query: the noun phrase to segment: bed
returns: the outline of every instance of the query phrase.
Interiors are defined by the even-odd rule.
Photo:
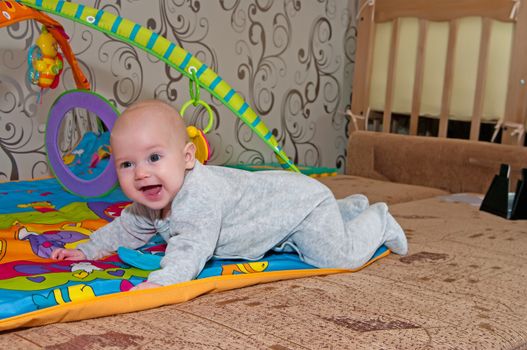
[[[493,165],[505,162],[527,169],[527,149],[515,146],[439,138],[359,131],[351,133],[348,148],[349,167],[346,174],[320,178],[339,198],[358,191],[366,194],[371,202],[388,201],[391,212],[401,224],[409,239],[409,255],[403,258],[392,253],[359,272],[309,276],[302,270],[295,277],[303,278],[257,280],[257,273],[197,280],[182,287],[162,289],[159,294],[146,291],[116,293],[120,298],[98,297],[105,302],[97,305],[95,315],[88,302],[76,302],[84,306],[65,314],[62,310],[51,318],[51,324],[36,327],[43,322],[38,316],[20,323],[4,322],[0,338],[0,348],[113,348],[117,349],[144,348],[204,349],[213,348],[319,349],[323,348],[386,349],[523,349],[527,344],[527,305],[524,296],[527,285],[527,226],[525,220],[510,220],[478,210],[482,197],[497,170]],[[142,302],[151,303],[142,311],[120,313],[108,310],[112,307],[124,307]],[[175,302],[160,306],[157,299],[167,295]],[[440,161],[434,163],[428,154],[437,154]],[[401,149],[410,150],[404,155],[400,154]]]

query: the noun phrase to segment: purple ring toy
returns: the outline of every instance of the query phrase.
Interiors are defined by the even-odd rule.
[[[117,185],[117,177],[115,169],[113,165],[113,157],[111,154],[108,164],[101,174],[93,179],[89,180],[82,179],[74,175],[64,163],[59,150],[57,143],[60,126],[63,119],[67,112],[74,108],[83,108],[95,114],[99,117],[109,130],[111,130],[119,114],[113,105],[105,98],[93,92],[85,90],[69,90],[60,95],[53,104],[49,112],[45,137],[48,161],[51,171],[64,188],[73,194],[88,198],[102,196],[113,190]]]

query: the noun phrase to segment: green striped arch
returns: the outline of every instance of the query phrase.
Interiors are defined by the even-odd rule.
[[[194,66],[201,87],[205,89],[219,100],[247,125],[254,131],[256,135],[264,141],[266,145],[272,149],[283,168],[294,171],[299,172],[298,168],[294,165],[261,119],[235,90],[213,71],[191,54],[176,44],[144,27],[125,18],[94,8],[60,0],[16,0],[29,7],[66,18],[103,32],[144,50],[170,65],[188,78],[192,78],[189,69]]]

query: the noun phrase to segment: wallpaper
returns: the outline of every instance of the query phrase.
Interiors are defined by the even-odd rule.
[[[213,70],[239,92],[270,129],[287,154],[297,164],[345,169],[348,118],[344,113],[350,101],[356,34],[355,14],[357,10],[357,0],[161,0],[157,1],[135,0],[77,0],[81,4],[102,9],[134,21],[167,38],[191,53]],[[41,25],[31,20],[0,29],[0,181],[36,178],[49,175],[44,140],[48,113],[55,99],[63,92],[75,88],[70,69],[66,62],[58,88],[41,90],[27,80],[27,52],[40,33]],[[161,99],[179,107],[189,99],[189,81],[177,71],[156,58],[129,44],[65,19],[54,17],[64,26],[75,54],[94,91],[107,98],[120,112],[135,101],[150,98]],[[212,149],[211,164],[248,163],[256,164],[276,161],[274,154],[250,129],[219,101],[203,90],[201,96],[212,108],[215,117],[212,129],[207,135]],[[73,146],[84,131],[96,127],[95,118],[80,110],[64,118],[62,138],[59,145],[64,151]],[[203,108],[190,107],[183,116],[188,124],[204,127],[209,119]]]

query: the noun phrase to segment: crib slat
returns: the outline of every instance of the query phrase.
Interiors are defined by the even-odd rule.
[[[409,131],[410,135],[417,135],[420,110],[422,93],[423,82],[425,61],[425,50],[428,25],[428,21],[420,19],[419,22],[419,32],[417,48],[417,54],[412,101],[412,106]]]
[[[488,18],[483,18],[483,24],[481,34],[480,49],[479,54],[475,96],[474,101],[473,113],[471,121],[470,136],[470,140],[478,140],[479,138],[481,119],[483,111],[483,107],[486,84],[487,77],[490,36],[492,24],[491,20]]]
[[[383,116],[383,132],[388,133],[391,131],[391,118],[393,103],[394,82],[395,78],[395,70],[397,63],[397,52],[399,37],[399,19],[395,19],[393,22],[392,29],[390,47],[389,57],[387,82],[385,98],[385,106]]]
[[[519,8],[513,39],[513,45],[511,55],[511,63],[509,75],[508,90],[504,121],[507,122],[517,123],[517,125],[522,125],[527,129],[527,66],[525,62],[527,55],[527,4],[524,0]],[[524,133],[520,135],[521,137],[511,135],[513,129],[509,128],[509,130],[503,132],[502,139],[502,143],[507,144],[523,144]]]
[[[454,67],[455,49],[457,40],[458,24],[458,20],[452,20],[449,24],[449,33],[447,49],[447,54],[445,72],[442,95],[441,104],[439,128],[438,137],[447,137],[448,121],[452,92]]]
[[[357,30],[359,34],[357,38],[355,64],[353,83],[353,92],[351,104],[351,110],[354,115],[365,117],[369,106],[369,98],[372,64],[373,46],[375,31],[375,27],[373,17],[374,12],[372,6],[365,6],[358,19]],[[357,120],[358,129],[366,130],[367,128],[363,120]],[[349,133],[355,130],[355,126],[352,121],[349,125]],[[368,0],[362,0],[363,3]]]

